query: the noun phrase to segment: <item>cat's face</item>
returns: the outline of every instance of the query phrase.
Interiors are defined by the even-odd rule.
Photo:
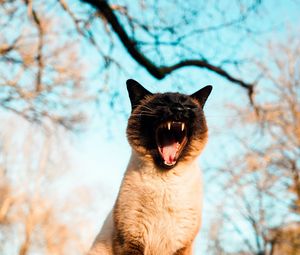
[[[178,162],[186,161],[199,155],[207,139],[207,127],[203,111],[203,107],[212,89],[212,86],[207,86],[190,96],[178,93],[162,93],[153,94],[142,87],[140,84],[133,80],[127,80],[127,87],[132,107],[132,112],[128,121],[127,134],[128,140],[133,149],[147,158],[152,159],[157,166],[166,169],[172,169]]]

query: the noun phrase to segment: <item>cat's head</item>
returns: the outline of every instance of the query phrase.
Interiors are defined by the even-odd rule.
[[[178,93],[157,93],[153,94],[147,90],[135,80],[131,79],[127,81],[127,87],[131,103],[132,109],[131,115],[128,120],[127,133],[128,140],[133,149],[146,158],[150,158],[159,168],[169,169],[173,168],[177,163],[190,160],[198,156],[206,143],[208,130],[203,111],[204,105],[212,89],[212,86],[207,86],[203,88],[191,95],[186,95]]]

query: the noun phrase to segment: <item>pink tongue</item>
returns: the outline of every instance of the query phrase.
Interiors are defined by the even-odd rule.
[[[162,156],[164,160],[167,164],[172,164],[174,163],[177,150],[177,144],[176,142],[168,145],[163,146],[161,150],[162,154]]]

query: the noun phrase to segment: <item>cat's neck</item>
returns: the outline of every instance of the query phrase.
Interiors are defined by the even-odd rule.
[[[188,161],[180,162],[173,168],[169,170],[162,169],[156,165],[150,155],[148,156],[142,156],[138,153],[136,151],[132,150],[131,156],[127,167],[126,174],[132,174],[136,173],[140,175],[145,176],[151,175],[153,177],[163,178],[167,178],[173,176],[178,176],[178,177],[195,173],[199,173],[200,171],[199,167],[198,158],[196,157]]]

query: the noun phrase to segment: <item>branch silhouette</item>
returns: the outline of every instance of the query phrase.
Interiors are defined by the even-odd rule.
[[[144,54],[139,49],[136,41],[129,37],[128,33],[126,31],[115,14],[113,9],[106,0],[81,0],[84,2],[89,4],[98,10],[110,25],[122,43],[125,48],[132,58],[142,66],[154,77],[158,79],[162,79],[173,72],[179,69],[186,67],[196,67],[203,68],[209,70],[234,83],[244,88],[248,91],[249,96],[251,99],[253,92],[253,85],[233,76],[221,67],[211,64],[208,60],[204,59],[188,59],[180,61],[175,64],[167,66],[158,66],[150,59]]]

